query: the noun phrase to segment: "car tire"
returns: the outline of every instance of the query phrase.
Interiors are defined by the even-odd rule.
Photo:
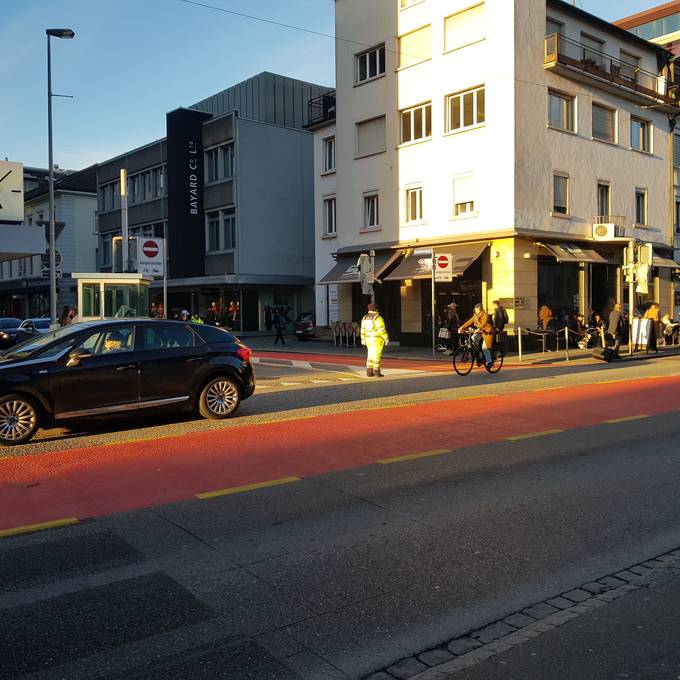
[[[203,388],[199,397],[198,406],[198,411],[203,418],[214,420],[219,420],[227,418],[234,414],[240,404],[241,398],[239,389],[234,380],[226,376],[217,376],[208,381]]]
[[[22,394],[9,394],[0,397],[0,445],[9,446],[23,444],[29,441],[34,435],[40,424],[40,415],[38,407],[30,397]]]

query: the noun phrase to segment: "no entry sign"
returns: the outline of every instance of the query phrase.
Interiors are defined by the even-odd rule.
[[[453,262],[451,254],[443,253],[435,255],[435,281],[440,282],[451,282],[453,277],[452,272],[452,264]]]
[[[164,273],[164,254],[163,239],[147,238],[139,238],[137,242],[138,244],[138,272],[156,277],[162,277]]]

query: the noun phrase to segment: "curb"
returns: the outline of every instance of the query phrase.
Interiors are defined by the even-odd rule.
[[[452,674],[471,667],[480,662],[539,636],[635,590],[660,584],[680,575],[680,549],[676,549],[631,566],[624,570],[611,574],[530,606],[450,641],[402,660],[368,676],[363,676],[365,680],[448,680]]]

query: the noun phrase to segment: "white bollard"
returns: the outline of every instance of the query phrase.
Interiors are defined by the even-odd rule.
[[[565,326],[564,330],[565,334],[565,349],[566,361],[570,361],[569,352],[569,331],[568,327]]]
[[[520,364],[522,361],[522,331],[521,327],[517,327],[518,339],[518,357]]]

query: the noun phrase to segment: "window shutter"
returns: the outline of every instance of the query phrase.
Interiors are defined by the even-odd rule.
[[[485,38],[485,6],[483,3],[476,6],[451,16],[445,19],[445,50],[449,51],[455,49],[477,42]]]
[[[374,119],[357,124],[357,156],[360,157],[386,151],[385,116]]]
[[[454,204],[466,203],[475,201],[475,195],[474,176],[471,172],[470,174],[461,175],[454,177]]]
[[[614,112],[609,109],[593,104],[592,109],[592,136],[602,140],[613,142],[615,141],[614,126]]]
[[[432,48],[431,26],[426,26],[413,32],[400,37],[398,40],[398,60],[399,68],[403,68],[423,61],[431,58]]]

